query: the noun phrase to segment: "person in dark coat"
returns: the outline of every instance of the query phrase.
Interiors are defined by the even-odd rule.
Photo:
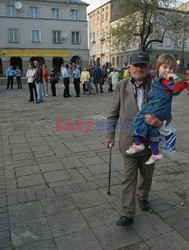
[[[98,84],[100,87],[100,93],[101,93],[105,92],[103,90],[102,84],[103,80],[103,73],[101,67],[100,69],[100,65],[96,65],[96,66],[93,71],[94,81],[96,89],[96,93],[98,93]]]
[[[51,86],[52,96],[56,96],[56,85],[57,81],[56,77],[57,73],[55,70],[55,68],[53,65],[51,69],[50,82]]]

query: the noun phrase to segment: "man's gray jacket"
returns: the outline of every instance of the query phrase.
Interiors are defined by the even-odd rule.
[[[134,91],[133,87],[133,83],[131,82],[131,78],[124,80],[122,80],[117,84],[115,92],[113,95],[113,101],[112,105],[111,110],[107,119],[107,130],[106,139],[114,139],[115,136],[116,122],[118,122],[117,124],[119,132],[119,148],[121,153],[125,155],[126,155],[126,150],[131,146],[133,142],[133,138],[131,135],[131,127],[132,121],[137,112],[139,111],[137,105]],[[148,76],[145,81],[144,88],[144,105],[147,101],[147,95],[149,91],[151,88],[151,80]],[[136,155],[140,156],[142,152]]]

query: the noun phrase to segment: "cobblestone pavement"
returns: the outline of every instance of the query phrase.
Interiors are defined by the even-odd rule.
[[[121,196],[120,183],[122,179],[122,162],[117,145],[113,148],[112,157],[112,166],[111,195],[107,196],[108,170],[108,150],[104,145],[104,131],[96,131],[96,119],[105,119],[110,109],[112,94],[107,93],[107,86],[105,86],[105,93],[96,95],[83,95],[79,98],[73,98],[62,99],[62,84],[58,83],[57,97],[48,96],[44,98],[44,102],[38,105],[28,102],[28,88],[26,84],[22,90],[15,89],[6,91],[4,85],[0,83],[0,130],[1,134],[0,147],[0,249],[33,250],[59,249],[64,250],[81,250],[142,249],[189,249],[189,150],[188,143],[189,139],[188,128],[189,124],[188,111],[189,96],[184,92],[173,100],[173,119],[172,124],[177,130],[177,152],[171,160],[166,158],[156,165],[151,193],[149,199],[151,208],[150,212],[141,212],[137,205],[137,213],[133,224],[125,228],[116,227],[115,223],[119,217],[119,210],[121,206]],[[62,119],[75,122],[76,120],[93,121],[92,131],[87,131],[87,125],[83,123],[83,131],[56,131],[56,119]],[[74,95],[73,85],[70,92]]]

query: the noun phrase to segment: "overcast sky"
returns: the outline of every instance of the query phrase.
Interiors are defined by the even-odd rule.
[[[90,4],[87,9],[87,13],[88,13],[102,5],[108,2],[110,0],[82,0],[82,1],[87,3]],[[177,3],[183,3],[189,1],[187,0],[176,0]]]

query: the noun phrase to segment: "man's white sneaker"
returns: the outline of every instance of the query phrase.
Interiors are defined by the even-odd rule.
[[[139,152],[143,151],[145,148],[144,144],[141,143],[140,145],[136,145],[134,142],[131,147],[126,151],[126,153],[131,155]]]
[[[158,161],[162,160],[163,159],[163,155],[159,153],[158,155],[154,155],[152,154],[150,158],[145,162],[146,165],[150,165],[157,162]]]

